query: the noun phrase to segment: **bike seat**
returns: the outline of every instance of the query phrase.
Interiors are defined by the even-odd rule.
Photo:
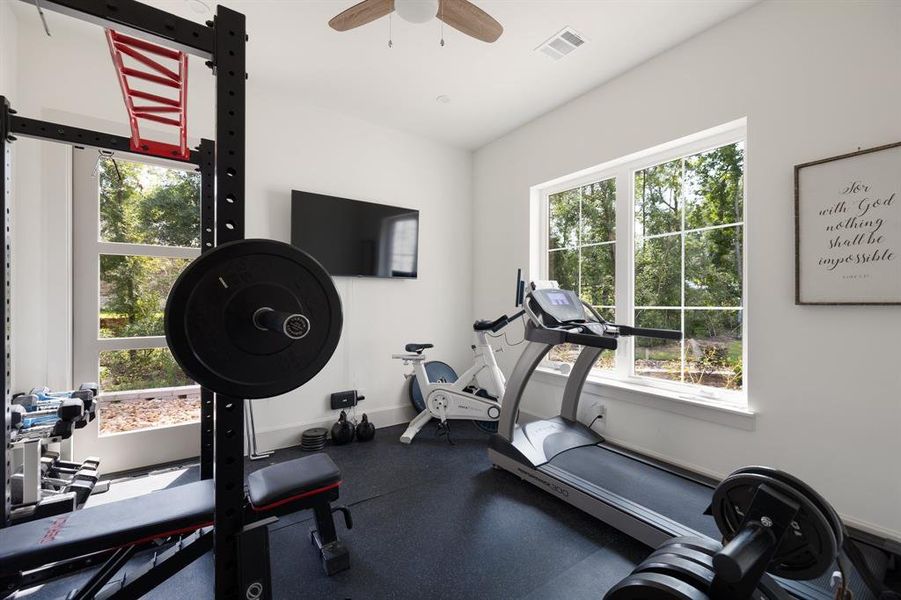
[[[410,343],[405,346],[405,352],[414,352],[420,355],[424,349],[434,348],[433,344],[422,344]]]
[[[507,319],[507,315],[503,315],[497,319],[493,321],[487,320],[478,320],[474,322],[473,327],[474,331],[480,331],[493,330]]]

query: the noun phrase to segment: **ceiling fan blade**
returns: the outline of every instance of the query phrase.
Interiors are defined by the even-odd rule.
[[[501,24],[484,11],[467,0],[440,0],[437,17],[448,25],[465,34],[485,42],[491,43],[497,40],[504,30]]]
[[[334,17],[329,22],[329,26],[337,31],[346,31],[364,25],[389,14],[394,10],[394,0],[365,0],[356,4]]]

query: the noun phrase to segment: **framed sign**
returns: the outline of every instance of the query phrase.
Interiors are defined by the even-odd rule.
[[[872,305],[901,304],[901,142],[794,166],[795,168],[796,304],[818,304],[831,305],[854,304]]]

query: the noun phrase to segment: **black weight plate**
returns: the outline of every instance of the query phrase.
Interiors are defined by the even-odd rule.
[[[728,476],[714,491],[712,510],[715,521],[726,540],[731,540],[738,532],[758,487],[765,484],[798,502],[800,508],[790,529],[784,536],[767,569],[771,574],[789,579],[804,580],[813,579],[821,575],[834,563],[838,549],[837,543],[829,518],[805,495],[796,493],[792,487],[770,476],[753,473],[739,473]]]
[[[642,574],[632,574],[613,586],[604,597],[605,600],[709,600],[708,595],[704,592],[676,578],[658,573],[646,573]]]
[[[719,544],[706,539],[694,538],[681,538],[684,542],[662,546],[656,550],[652,554],[645,562],[656,560],[667,561],[671,555],[694,562],[714,573],[713,556],[723,547]],[[765,575],[758,584],[757,589],[752,596],[752,600],[783,600],[787,599],[786,592],[770,577]],[[695,549],[683,545],[685,540],[704,542],[704,546],[694,544],[694,548],[703,548],[703,550]]]
[[[832,525],[838,548],[843,545],[845,534],[844,525],[834,508],[823,496],[803,481],[786,472],[771,467],[759,466],[747,466],[735,472],[751,473],[769,476],[778,479],[804,495],[819,508],[830,521]]]
[[[714,575],[712,568],[701,565],[696,562],[670,554],[656,556],[644,561],[632,573],[657,573],[674,577],[683,581],[702,591],[709,591]]]
[[[168,298],[165,315],[166,338],[173,356],[186,374],[202,386],[219,394],[250,399],[278,396],[304,384],[321,370],[332,356],[340,338],[343,320],[340,299],[330,276],[314,258],[293,246],[272,240],[242,240],[224,244],[204,254],[188,265],[175,282]],[[293,340],[282,334],[256,328],[253,319],[254,312],[263,307],[303,315],[310,321],[310,331],[304,338]]]
[[[646,560],[655,560],[659,557],[668,556],[678,556],[683,559],[690,560],[702,566],[713,569],[713,557],[714,553],[709,553],[680,546],[674,546],[667,549],[659,549],[653,552]]]
[[[707,552],[716,553],[722,549],[722,545],[716,541],[705,537],[693,536],[680,536],[669,539],[658,547],[659,550],[671,545],[679,545]]]
[[[676,546],[670,552],[666,552],[659,550],[652,554],[645,562],[655,561],[668,562],[672,561],[674,557],[679,558],[698,565],[699,567],[710,571],[712,580],[712,576],[715,571],[713,565],[713,556],[715,552],[703,552],[680,546]],[[784,596],[772,595],[772,590],[766,586],[762,582],[758,584],[757,589],[752,595],[751,600],[766,600],[769,598],[783,598]],[[767,578],[768,582],[772,585],[781,590],[770,578]]]

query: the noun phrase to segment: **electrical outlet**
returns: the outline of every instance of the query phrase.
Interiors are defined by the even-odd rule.
[[[589,418],[591,419],[592,425],[599,424],[603,427],[606,423],[607,419],[607,412],[606,405],[599,401],[597,401],[591,404]]]

